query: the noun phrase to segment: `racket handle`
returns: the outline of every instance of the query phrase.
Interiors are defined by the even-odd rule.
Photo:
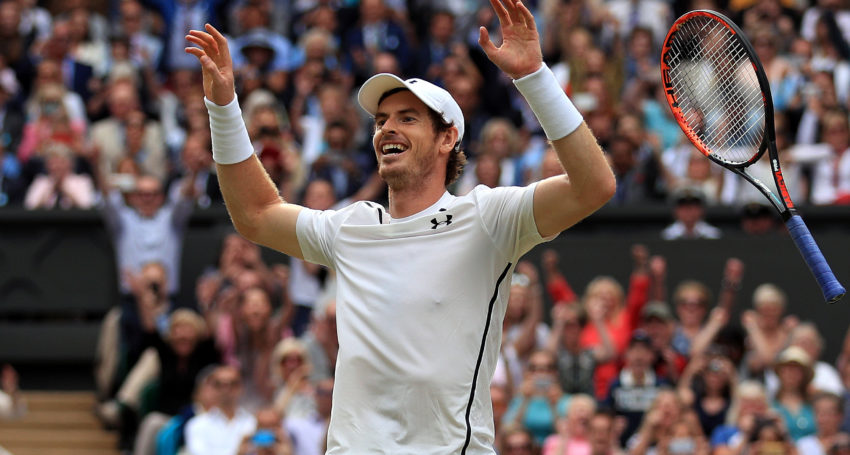
[[[841,299],[845,293],[845,289],[837,280],[803,220],[799,215],[793,215],[786,223],[792,238],[821,288],[825,299],[829,303],[834,303]]]

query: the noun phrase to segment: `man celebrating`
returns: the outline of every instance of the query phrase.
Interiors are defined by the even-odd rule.
[[[456,178],[463,159],[458,147],[465,126],[460,108],[447,92],[421,79],[402,80],[387,74],[376,75],[364,84],[358,96],[361,106],[375,117],[374,146],[380,175],[389,187],[389,209],[364,201],[339,210],[316,211],[283,201],[254,154],[235,98],[232,65],[225,38],[208,24],[205,31],[191,31],[186,40],[199,46],[186,49],[201,62],[219,180],[235,228],[253,242],[336,269],[339,348],[327,453],[447,453],[492,454],[494,434],[489,384],[496,364],[512,269],[525,252],[581,220],[602,206],[614,194],[615,180],[592,134],[543,61],[533,14],[518,0],[490,0],[502,26],[503,43],[498,48],[482,26],[479,42],[490,59],[512,79],[531,105],[567,173],[524,187],[477,188],[462,198],[447,193],[446,186]]]

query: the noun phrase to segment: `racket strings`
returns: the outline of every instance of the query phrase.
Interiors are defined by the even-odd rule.
[[[764,109],[764,99],[753,64],[742,42],[722,24],[702,16],[696,16],[681,24],[668,43],[669,49],[665,56],[669,77],[685,126],[690,129],[716,158],[734,164],[746,163],[759,153],[765,126]]]

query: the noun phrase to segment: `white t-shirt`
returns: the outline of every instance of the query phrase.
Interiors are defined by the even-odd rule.
[[[456,197],[446,192],[437,203],[417,214],[401,219],[392,219],[382,206],[363,201],[338,211],[301,210],[297,223],[297,235],[305,259],[334,268],[337,274],[337,320],[339,348],[327,453],[385,453],[398,454],[493,453],[493,419],[488,387],[498,358],[502,322],[509,294],[511,273],[519,257],[546,239],[540,237],[533,216],[533,195],[535,184],[524,188],[512,187],[487,188],[480,185],[464,197]]]
[[[207,412],[197,415],[188,421],[185,430],[187,452],[191,455],[231,455],[237,452],[243,438],[255,432],[256,428],[256,420],[254,416],[242,408],[238,408],[232,420],[228,419],[226,415],[218,408],[214,408]]]

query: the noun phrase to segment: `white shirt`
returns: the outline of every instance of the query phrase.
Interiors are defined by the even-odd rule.
[[[256,430],[256,420],[254,416],[242,408],[237,409],[233,419],[229,420],[219,408],[214,408],[207,412],[196,416],[189,420],[186,426],[186,447],[189,455],[235,455],[243,438]]]
[[[434,205],[413,216],[395,220],[379,205],[363,201],[338,211],[301,210],[297,223],[297,235],[305,259],[335,268],[337,275],[337,318],[339,349],[328,443],[328,454],[350,453],[433,454],[460,453],[493,454],[493,419],[488,387],[498,358],[502,322],[508,298],[511,272],[520,256],[542,241],[533,218],[533,185],[523,188],[511,187],[487,188],[481,185],[462,198],[446,193]]]
[[[818,435],[811,435],[802,438],[796,442],[797,451],[801,455],[826,455],[826,451],[817,436]]]

